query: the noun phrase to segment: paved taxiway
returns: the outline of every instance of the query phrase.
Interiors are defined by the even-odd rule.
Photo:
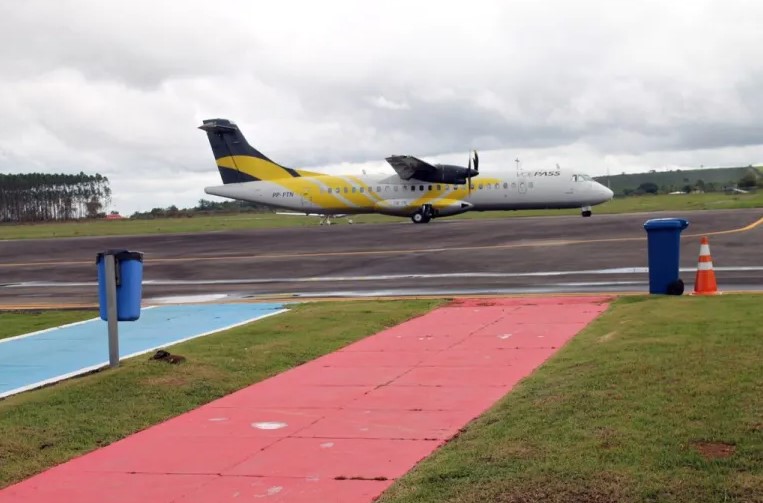
[[[756,290],[763,288],[763,209],[642,214],[513,218],[474,220],[437,220],[424,226],[405,222],[371,225],[342,225],[187,234],[42,240],[0,241],[0,306],[96,303],[95,253],[110,248],[125,248],[145,252],[144,298],[148,301],[181,295],[215,294],[249,298],[284,295],[362,295],[405,294],[597,291],[648,291],[646,240],[643,224],[648,218],[681,217],[691,222],[682,237],[681,276],[691,289],[698,256],[700,235],[710,234],[711,251],[721,289]]]

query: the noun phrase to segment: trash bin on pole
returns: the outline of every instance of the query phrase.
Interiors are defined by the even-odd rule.
[[[649,289],[650,294],[669,294],[669,286],[679,279],[680,245],[680,234],[689,224],[688,220],[677,218],[662,218],[658,219],[650,219],[643,224],[647,233],[648,245]]]
[[[119,249],[98,253],[97,257],[98,275],[98,287],[100,314],[101,320],[108,321],[108,301],[107,294],[106,255],[113,255],[115,262],[117,321],[134,321],[139,319],[142,293],[143,253]]]

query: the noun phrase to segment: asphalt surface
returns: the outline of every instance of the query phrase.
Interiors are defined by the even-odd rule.
[[[169,297],[215,294],[236,298],[248,298],[357,295],[361,296],[500,293],[648,291],[647,244],[643,223],[649,218],[680,217],[691,222],[681,238],[681,277],[691,289],[699,251],[699,236],[708,234],[719,288],[726,290],[763,290],[763,224],[743,230],[763,218],[763,209],[613,215],[536,217],[472,220],[436,220],[426,225],[415,225],[406,220],[389,224],[345,224],[310,227],[142,236],[0,241],[0,306],[93,304],[97,302],[95,254],[112,247],[144,251],[144,300],[160,302]]]

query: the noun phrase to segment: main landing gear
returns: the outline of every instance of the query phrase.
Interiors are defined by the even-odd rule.
[[[581,209],[581,213],[582,217],[591,217],[592,213],[592,211],[591,206],[583,206]]]
[[[411,220],[416,224],[427,223],[434,217],[434,212],[431,204],[423,204],[420,209],[411,216]]]

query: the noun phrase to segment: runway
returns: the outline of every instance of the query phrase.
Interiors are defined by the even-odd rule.
[[[692,288],[701,235],[709,235],[714,265],[720,288],[727,290],[759,290],[763,284],[763,259],[759,253],[763,238],[763,209],[612,215],[504,218],[471,220],[437,220],[423,226],[404,221],[389,224],[341,225],[186,234],[35,240],[0,241],[0,306],[91,305],[97,302],[95,257],[98,252],[115,247],[145,252],[144,297],[147,303],[173,302],[178,295],[194,300],[198,294],[209,300],[236,299],[293,298],[316,296],[359,296],[514,293],[648,291],[646,239],[643,223],[650,218],[681,217],[691,222],[681,237],[681,278]]]

